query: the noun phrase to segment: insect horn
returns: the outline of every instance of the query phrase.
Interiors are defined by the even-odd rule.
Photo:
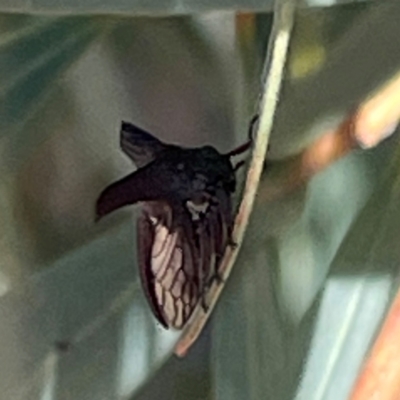
[[[97,221],[108,214],[122,207],[142,201],[151,200],[160,197],[160,184],[149,185],[148,182],[154,181],[154,173],[157,172],[150,168],[144,168],[136,171],[117,181],[106,187],[100,195],[96,204],[96,221]]]

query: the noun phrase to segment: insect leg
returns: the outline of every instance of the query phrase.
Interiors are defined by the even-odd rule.
[[[234,172],[235,172],[241,168],[243,165],[244,167],[245,161],[243,160],[239,162],[234,166],[233,170],[234,168]]]
[[[252,118],[249,125],[248,134],[249,140],[252,141],[254,140],[254,128],[259,119],[259,114],[255,114]]]
[[[225,281],[219,271],[215,271],[208,280],[205,287],[210,288],[213,283],[215,282],[219,285],[225,282]]]
[[[221,275],[218,271],[215,271],[211,277],[207,280],[203,286],[203,291],[201,295],[201,306],[204,312],[207,313],[209,309],[209,305],[207,303],[206,299],[206,295],[212,284],[215,282],[219,285],[225,282],[225,281]]]
[[[236,248],[238,245],[233,239],[231,236],[229,236],[227,245],[231,247],[232,248]]]
[[[238,155],[243,153],[249,149],[252,144],[252,140],[248,140],[248,141],[236,148],[225,154],[228,157],[230,157]]]
[[[248,140],[248,141],[236,148],[227,153],[226,156],[230,157],[238,155],[243,153],[249,149],[253,142],[253,133],[255,124],[258,122],[259,116],[260,115],[256,114],[252,118],[250,122],[248,134],[249,139]]]
[[[209,309],[209,305],[207,304],[206,299],[205,293],[203,293],[201,297],[201,306],[204,312],[207,313]]]

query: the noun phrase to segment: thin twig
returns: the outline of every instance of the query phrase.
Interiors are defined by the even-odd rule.
[[[240,248],[253,206],[264,164],[269,139],[279,95],[283,72],[287,54],[290,36],[293,25],[296,4],[296,0],[276,0],[274,8],[274,21],[265,62],[265,73],[260,110],[260,118],[257,129],[253,152],[246,180],[244,193],[235,222],[232,237],[237,246],[228,246],[220,266],[221,275],[225,283],[230,274]],[[200,304],[195,310],[191,320],[185,329],[175,348],[175,355],[184,356],[200,334],[224,287],[224,283],[214,283],[209,290],[208,297],[209,310],[206,314]]]

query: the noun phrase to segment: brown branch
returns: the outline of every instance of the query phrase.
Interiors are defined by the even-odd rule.
[[[327,132],[321,136],[302,152],[292,158],[288,161],[276,162],[271,163],[263,180],[263,184],[260,188],[259,197],[263,203],[276,200],[299,188],[311,179],[315,175],[354,149],[358,147],[358,145],[354,138],[354,127],[355,113],[342,122],[336,130],[332,130]]]
[[[327,132],[314,141],[310,146],[289,161],[285,162],[283,168],[279,163],[271,165],[271,171],[266,175],[264,183],[260,189],[260,197],[263,202],[275,200],[298,188],[303,185],[319,172],[323,170],[334,162],[343,157],[355,149],[367,149],[375,146],[393,133],[400,119],[400,73],[357,108],[356,112],[351,113],[337,128]]]
[[[395,298],[369,355],[353,388],[350,400],[399,400],[400,394],[400,289]],[[359,117],[358,138],[369,147],[374,146],[390,134],[398,123],[400,116],[400,75],[397,75],[385,88],[365,104]]]
[[[368,358],[357,380],[349,400],[398,400],[400,397],[400,303],[400,292],[399,290],[388,315]]]

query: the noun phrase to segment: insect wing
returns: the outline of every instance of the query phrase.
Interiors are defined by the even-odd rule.
[[[166,202],[153,202],[145,204],[138,222],[138,238],[139,260],[142,282],[154,314],[163,326],[181,329],[188,320],[197,304],[201,301],[206,305],[205,298],[206,292],[211,280],[219,275],[218,267],[224,251],[229,242],[231,222],[230,207],[230,197],[222,190],[218,195],[219,202],[209,207],[207,211],[201,218],[193,220],[191,214],[183,209],[172,209]]]
[[[141,168],[153,161],[157,156],[170,146],[162,142],[149,133],[138,127],[128,122],[122,122],[120,133],[120,146],[123,151],[135,164],[139,168]]]
[[[145,204],[138,220],[138,240],[139,260],[142,282],[154,314],[163,326],[181,329],[190,317],[200,297],[200,288],[198,256],[191,231],[190,221],[181,213],[173,213],[172,208],[164,202],[154,202]]]

